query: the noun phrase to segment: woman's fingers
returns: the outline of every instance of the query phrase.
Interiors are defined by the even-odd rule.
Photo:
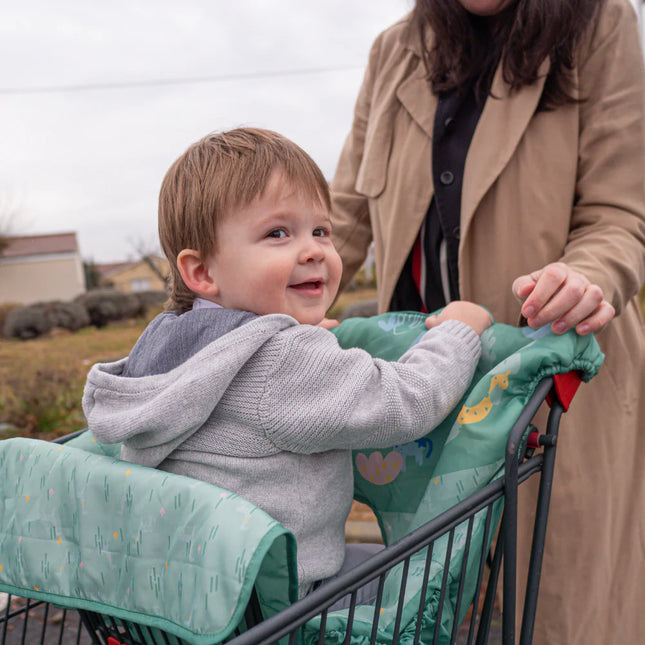
[[[603,291],[596,285],[588,285],[584,291],[582,297],[567,311],[559,316],[552,324],[552,328],[555,333],[564,333],[580,324],[585,320],[595,315],[603,301]]]
[[[572,273],[578,278],[583,279],[582,275],[570,271],[568,267],[562,263],[553,263],[534,273],[530,277],[536,280],[535,286],[525,301],[522,307],[522,315],[528,320],[530,327],[539,327],[558,318],[571,308],[581,296],[584,288],[580,279],[572,280]]]
[[[602,296],[598,299],[591,296],[586,296],[588,286],[583,281],[575,280],[567,280],[545,305],[532,316],[526,316],[530,326],[536,328],[568,316],[572,327],[583,318],[576,317],[575,309],[579,307],[584,310],[585,317],[594,310],[602,300]]]
[[[513,284],[513,292],[519,299],[524,301],[521,312],[530,326],[535,329],[552,322],[552,330],[559,334],[574,328],[581,335],[599,331],[615,316],[615,310],[604,298],[603,290],[597,285],[590,283],[586,277],[563,263],[559,262],[548,265],[542,269],[516,279]]]
[[[593,314],[580,322],[576,327],[576,332],[580,335],[585,335],[591,333],[595,333],[599,331],[615,317],[615,309],[610,303],[605,300],[603,300]]]
[[[513,294],[521,303],[532,293],[538,279],[533,277],[534,273],[530,275],[524,275],[519,277],[513,282],[512,289]]]

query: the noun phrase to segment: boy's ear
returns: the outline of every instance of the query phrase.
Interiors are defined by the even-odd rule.
[[[191,249],[184,249],[179,254],[177,258],[177,268],[184,282],[189,289],[200,296],[213,297],[218,295],[219,289],[214,279],[210,274],[207,264],[202,259],[198,251]]]

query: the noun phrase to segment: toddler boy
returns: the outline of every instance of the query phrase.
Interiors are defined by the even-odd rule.
[[[336,296],[342,264],[331,242],[327,181],[311,158],[291,141],[271,131],[242,128],[208,136],[194,144],[171,166],[162,183],[159,202],[159,237],[171,267],[168,309],[150,323],[127,358],[114,363],[94,365],[89,374],[82,402],[91,432],[102,443],[122,443],[122,459],[203,480],[243,496],[291,530],[296,537],[301,595],[315,583],[337,574],[345,558],[344,526],[351,506],[353,490],[351,448],[387,447],[420,438],[441,422],[462,397],[472,377],[481,351],[479,336],[492,322],[484,309],[468,302],[451,303],[440,315],[428,319],[429,332],[397,362],[379,361],[360,349],[341,350],[334,335],[319,325]]]

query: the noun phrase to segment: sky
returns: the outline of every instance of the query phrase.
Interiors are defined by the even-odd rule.
[[[114,0],[107,2],[72,0],[0,0],[0,191],[0,230],[9,222],[13,235],[76,231],[83,259],[109,263],[134,258],[141,247],[148,252],[157,248],[156,217],[159,185],[168,166],[192,143],[209,132],[245,125],[270,128],[285,134],[309,152],[328,178],[332,177],[342,145],[351,125],[353,107],[375,35],[410,11],[414,0]]]
[[[0,224],[8,221],[13,235],[76,231],[82,257],[97,262],[121,261],[136,256],[137,248],[153,249],[157,246],[156,220],[159,185],[167,168],[193,142],[210,132],[245,125],[275,129],[305,148],[330,179],[351,123],[353,108],[373,41],[378,33],[410,11],[412,0],[114,0],[107,2],[71,0],[23,0],[11,3],[1,0],[0,60],[4,61],[0,71]]]

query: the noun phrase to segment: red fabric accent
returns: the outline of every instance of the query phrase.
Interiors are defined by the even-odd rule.
[[[421,235],[419,234],[413,247],[412,260],[412,277],[422,301],[424,300],[425,296],[421,288],[421,268],[422,258],[421,239]],[[421,310],[422,313],[428,313],[426,307],[422,303]]]
[[[115,637],[111,636],[110,635],[107,639],[107,644],[110,645],[122,645]]]
[[[559,401],[563,407],[565,411],[568,411],[571,402],[582,380],[577,371],[572,371],[565,373],[557,374],[553,376],[555,392]],[[551,392],[547,398],[547,401],[551,406],[552,400]]]

